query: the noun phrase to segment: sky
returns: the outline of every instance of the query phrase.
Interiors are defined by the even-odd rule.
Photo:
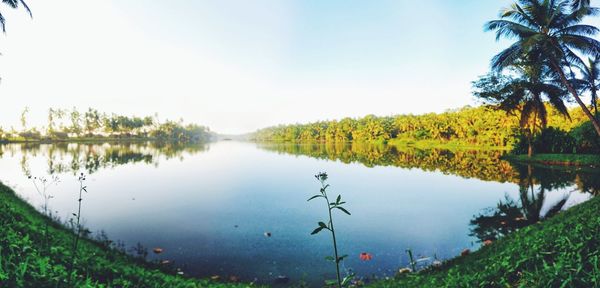
[[[490,59],[510,42],[496,42],[494,33],[483,31],[484,22],[497,18],[500,9],[510,4],[511,0],[430,0],[426,1],[292,0],[181,0],[159,1],[131,0],[26,0],[33,13],[33,20],[22,10],[13,10],[1,5],[0,10],[7,19],[5,35],[0,35],[0,126],[20,128],[20,113],[27,105],[31,124],[43,125],[49,108],[76,108],[81,111],[91,107],[104,112],[141,116],[158,114],[161,120],[182,118],[186,121],[208,126],[215,132],[234,134],[254,131],[267,126],[374,115],[415,114],[443,111],[477,103],[471,94],[471,82],[488,71]]]

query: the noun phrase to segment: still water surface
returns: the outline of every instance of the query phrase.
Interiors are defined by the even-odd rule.
[[[401,267],[408,267],[407,247],[418,257],[435,257],[445,259],[456,256],[465,248],[477,249],[482,239],[502,230],[497,227],[480,227],[483,232],[473,237],[471,221],[477,214],[491,215],[499,201],[512,201],[521,208],[522,216],[532,222],[542,217],[558,203],[563,209],[590,198],[600,187],[600,172],[596,170],[556,169],[517,166],[499,159],[503,151],[459,151],[399,149],[393,147],[364,145],[316,145],[262,144],[225,141],[200,145],[102,144],[0,145],[0,181],[12,187],[33,206],[40,207],[43,201],[26,175],[42,176],[57,175],[61,183],[50,188],[52,210],[64,219],[76,210],[78,184],[76,175],[81,172],[88,174],[88,193],[84,195],[82,212],[85,226],[93,232],[105,231],[112,240],[121,240],[129,247],[139,243],[149,248],[158,247],[165,249],[160,255],[148,255],[152,259],[170,259],[186,274],[203,277],[219,275],[223,278],[239,276],[241,280],[272,284],[279,275],[289,277],[291,283],[303,282],[318,287],[323,280],[333,278],[334,267],[323,258],[331,253],[330,238],[326,233],[310,236],[317,222],[325,219],[324,203],[305,201],[319,191],[319,184],[312,175],[323,170],[329,174],[332,194],[342,194],[352,215],[335,214],[341,253],[350,255],[343,267],[362,277],[391,276]],[[360,261],[360,252],[372,253],[372,261]]]

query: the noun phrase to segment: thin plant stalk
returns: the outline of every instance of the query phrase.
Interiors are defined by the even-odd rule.
[[[334,249],[334,256],[336,260],[336,269],[337,280],[339,287],[342,287],[342,283],[339,265],[339,261],[337,261],[338,258],[339,260],[338,253],[337,244],[335,231],[333,222],[332,213],[332,209],[326,193],[324,193],[326,202],[327,204],[329,219],[329,225],[332,236],[333,245]],[[324,185],[324,182],[322,182],[322,185]]]
[[[353,275],[350,275],[342,279],[340,271],[340,262],[349,255],[339,256],[336,235],[333,221],[332,210],[337,209],[349,215],[352,215],[342,205],[346,203],[342,201],[341,195],[338,195],[335,202],[330,202],[327,192],[329,185],[325,183],[328,177],[326,173],[322,172],[314,176],[321,183],[320,194],[315,195],[308,199],[308,201],[318,198],[323,198],[326,202],[329,220],[327,225],[323,222],[318,222],[319,227],[315,228],[311,235],[317,234],[323,230],[331,231],[334,253],[334,257],[329,256],[325,259],[335,262],[336,268],[336,281],[330,281],[334,284],[337,284],[338,287],[344,287],[352,279]]]
[[[84,186],[84,182],[86,179],[85,174],[81,173],[78,179],[80,186],[79,191],[78,206],[78,210],[76,214],[72,213],[76,220],[75,222],[74,231],[72,251],[70,264],[68,276],[68,285],[72,284],[71,283],[72,274],[75,263],[78,247],[79,240],[81,235],[81,229],[80,220],[81,216],[82,196],[83,192],[87,192],[87,186]],[[71,223],[73,223],[73,219],[71,219]]]
[[[59,183],[59,179],[57,176],[53,176],[51,181],[49,182],[46,178],[42,177],[33,177],[30,175],[27,177],[32,180],[34,186],[39,195],[43,198],[44,202],[42,207],[43,213],[49,219],[46,219],[44,227],[44,234],[45,244],[48,251],[50,249],[49,236],[49,222],[52,221],[49,212],[48,213],[50,199],[54,198],[54,196],[48,193],[48,189],[51,185]],[[38,187],[38,180],[40,185]]]

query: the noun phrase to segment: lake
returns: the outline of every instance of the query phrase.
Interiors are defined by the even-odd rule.
[[[224,141],[215,143],[188,145],[157,145],[150,143],[112,144],[0,144],[0,181],[14,188],[20,196],[39,209],[44,204],[27,175],[42,177],[57,176],[61,181],[47,190],[55,197],[49,202],[50,210],[64,220],[77,210],[78,174],[87,173],[88,193],[83,195],[82,212],[85,226],[95,234],[104,231],[110,239],[121,242],[128,248],[140,243],[149,249],[150,260],[170,260],[186,274],[201,277],[220,276],[223,280],[235,275],[243,281],[274,285],[278,276],[290,277],[289,284],[305,283],[310,286],[321,286],[324,279],[334,279],[334,265],[324,260],[332,251],[330,235],[324,233],[310,236],[311,231],[327,217],[324,203],[306,200],[319,191],[320,185],[313,175],[322,171],[329,173],[330,195],[342,194],[352,215],[334,214],[340,252],[349,255],[343,266],[346,272],[352,271],[362,278],[393,276],[399,268],[409,266],[408,249],[419,259],[419,267],[429,265],[435,258],[446,259],[459,255],[463,249],[477,250],[482,240],[495,238],[586,200],[598,193],[600,186],[600,170],[516,165],[500,159],[504,151],[472,151],[424,150],[364,144],[306,145]],[[515,215],[508,215],[495,208],[499,202],[516,206]],[[362,261],[358,255],[363,252],[373,254],[372,261]],[[164,250],[159,255],[151,252],[156,246]]]

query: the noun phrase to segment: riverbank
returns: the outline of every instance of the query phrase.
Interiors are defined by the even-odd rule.
[[[524,163],[529,163],[549,165],[562,166],[575,166],[600,167],[600,155],[582,154],[536,154],[529,158],[527,155],[517,155],[507,154],[503,158],[510,161],[514,161]]]
[[[59,225],[40,213],[27,203],[16,196],[11,189],[0,183],[0,243],[0,287],[65,287],[71,255],[71,248],[73,237],[72,232]],[[184,275],[179,275],[173,266],[147,262],[142,259],[125,254],[107,240],[101,241],[85,239],[80,242],[74,270],[73,287],[214,287],[218,288],[235,287],[247,287],[251,285],[223,283],[189,278]],[[48,241],[45,236],[46,223],[48,223]]]
[[[370,287],[600,287],[600,218],[598,214],[600,210],[600,198],[595,198],[561,213],[545,221],[519,230],[473,253],[450,260],[439,267],[417,273],[400,275],[393,279],[374,283]]]

